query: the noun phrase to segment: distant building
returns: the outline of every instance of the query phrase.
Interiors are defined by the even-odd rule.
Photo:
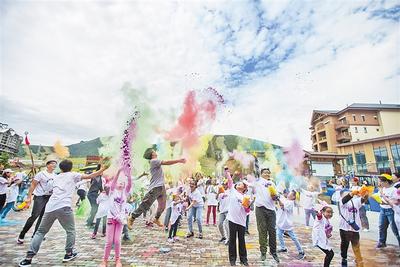
[[[23,139],[22,137],[17,134],[16,133],[13,129],[9,128],[7,124],[1,123],[0,124],[0,153],[4,152],[10,155],[10,157],[15,157],[18,152],[19,148],[20,145]]]
[[[311,133],[312,147],[314,152],[335,153],[339,155],[346,155],[346,159],[341,161],[343,173],[351,173],[356,175],[371,174],[379,174],[385,172],[396,172],[400,171],[400,104],[363,104],[355,103],[339,111],[331,110],[314,110],[312,116],[311,125],[310,129]]]

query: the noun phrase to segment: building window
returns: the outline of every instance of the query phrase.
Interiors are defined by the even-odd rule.
[[[392,144],[391,146],[391,150],[393,159],[394,167],[395,165],[396,172],[400,172],[400,144]]]
[[[357,115],[353,114],[352,113],[353,121],[356,121],[356,116]]]
[[[367,129],[368,128],[364,127],[364,133],[367,133]]]
[[[376,131],[379,132],[379,128],[377,128]]]
[[[360,151],[355,153],[356,167],[358,173],[366,173],[367,171],[366,161],[365,154],[363,151]]]
[[[358,128],[356,127],[354,129],[356,134],[357,132],[358,134]]]
[[[373,116],[375,120],[377,120],[377,116]]]
[[[346,165],[350,166],[354,164],[353,158],[352,154],[348,154],[346,158]]]
[[[376,163],[377,169],[380,174],[383,173],[389,173],[391,172],[390,168],[388,155],[386,147],[376,147],[378,148],[374,148],[374,152]]]
[[[362,121],[365,122],[365,115],[361,115]]]

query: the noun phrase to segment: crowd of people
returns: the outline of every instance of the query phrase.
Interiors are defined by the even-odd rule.
[[[30,266],[33,258],[38,252],[42,242],[56,219],[66,231],[66,240],[64,262],[72,261],[76,256],[75,241],[76,235],[72,201],[75,193],[79,196],[77,206],[87,197],[91,207],[86,223],[87,227],[91,229],[91,238],[96,239],[101,224],[101,235],[106,238],[101,267],[108,266],[110,253],[114,249],[116,266],[121,267],[121,240],[129,240],[129,230],[134,228],[136,219],[140,216],[147,217],[147,225],[156,225],[163,228],[167,233],[166,242],[173,244],[178,241],[177,232],[185,217],[188,225],[186,238],[204,238],[203,223],[217,227],[220,234],[220,243],[227,246],[227,257],[231,266],[236,265],[238,257],[241,265],[249,266],[245,240],[248,233],[250,213],[255,213],[259,241],[260,259],[266,261],[268,252],[273,261],[280,262],[279,254],[287,252],[284,236],[289,237],[294,243],[298,253],[296,259],[301,260],[305,257],[304,244],[300,243],[296,235],[294,225],[294,211],[296,207],[303,206],[306,226],[312,228],[311,243],[325,254],[324,266],[330,266],[334,254],[330,241],[334,227],[330,221],[336,204],[339,215],[340,249],[342,266],[347,266],[349,244],[351,243],[357,266],[363,266],[363,259],[360,247],[360,230],[368,231],[369,227],[366,209],[371,192],[355,177],[348,186],[344,179],[329,182],[329,187],[336,189],[330,205],[318,198],[322,191],[319,184],[309,182],[306,188],[295,190],[289,190],[284,187],[277,189],[269,168],[263,168],[251,179],[233,179],[230,171],[226,166],[222,177],[206,177],[199,173],[177,183],[165,182],[162,165],[185,164],[186,159],[168,160],[161,160],[154,149],[150,148],[145,151],[144,156],[150,163],[148,192],[132,193],[132,177],[121,168],[110,178],[106,179],[102,174],[108,168],[100,164],[92,174],[83,174],[72,171],[72,161],[64,160],[58,163],[54,160],[47,161],[45,169],[36,174],[29,189],[25,202],[31,207],[31,213],[17,238],[17,244],[23,244],[27,233],[37,220],[25,259],[20,260],[19,266]],[[389,224],[400,245],[400,183],[398,174],[384,174],[379,177],[378,193],[381,206],[379,221],[379,237],[377,248],[386,247],[387,229]],[[4,219],[15,202],[21,177],[10,169],[4,169],[0,179],[0,218]],[[57,163],[61,172],[55,173]],[[166,209],[163,223],[160,219]],[[144,172],[139,178],[149,175]],[[205,221],[202,212],[206,212]]]

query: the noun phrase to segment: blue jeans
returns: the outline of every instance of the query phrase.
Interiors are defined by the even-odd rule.
[[[15,202],[13,200],[12,202],[8,202],[5,206],[1,211],[0,217],[2,218],[0,219],[4,219],[9,212],[12,208],[13,207]]]
[[[194,207],[190,208],[189,213],[188,220],[188,224],[189,232],[192,233],[193,231],[193,219],[194,215],[196,217],[196,221],[198,225],[199,233],[202,233],[202,216],[203,206],[198,206],[200,207]]]
[[[387,229],[390,223],[393,232],[398,241],[400,246],[400,238],[398,230],[396,225],[394,221],[394,212],[392,208],[387,209],[381,208],[379,218],[379,243],[382,244],[386,244],[387,234]]]
[[[299,253],[303,253],[303,250],[300,243],[299,242],[293,230],[289,230],[291,231],[286,231],[286,232],[294,242]],[[285,231],[281,229],[278,228],[277,231],[278,238],[280,243],[280,248],[282,249],[286,249],[285,242],[284,243],[284,238],[283,236]]]

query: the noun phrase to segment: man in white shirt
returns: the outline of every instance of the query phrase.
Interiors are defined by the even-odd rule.
[[[26,200],[27,205],[30,206],[32,199],[32,194],[34,199],[31,215],[27,220],[22,230],[19,235],[17,240],[17,244],[23,244],[25,235],[30,229],[33,225],[37,218],[38,219],[32,236],[36,233],[42,219],[45,209],[47,203],[52,193],[53,187],[53,181],[56,176],[54,173],[54,171],[57,166],[57,161],[53,160],[46,161],[46,169],[37,173],[33,179],[30,187],[28,193]]]
[[[339,227],[340,229],[341,247],[342,266],[347,266],[347,256],[348,248],[351,241],[353,251],[356,259],[356,266],[363,266],[362,260],[363,261],[360,249],[360,234],[361,224],[360,213],[359,211],[363,204],[368,200],[368,196],[364,196],[363,198],[356,196],[358,190],[356,189],[349,193],[344,190],[341,194],[341,198],[339,202],[339,212],[340,218]]]
[[[277,254],[276,245],[276,221],[275,202],[277,199],[275,195],[271,195],[271,191],[269,187],[276,190],[275,185],[270,179],[271,171],[264,167],[261,171],[261,177],[257,177],[253,185],[255,196],[256,218],[257,223],[257,227],[259,234],[259,240],[261,256],[261,260],[264,261],[266,260],[266,254],[268,245],[269,247],[270,253],[276,262],[279,263],[280,262]]]
[[[83,179],[91,179],[102,174],[106,167],[102,167],[99,171],[94,172],[89,175],[85,175],[75,172],[71,172],[73,164],[70,160],[64,160],[60,162],[59,166],[62,172],[54,179],[53,188],[53,192],[46,206],[44,215],[40,225],[31,242],[26,258],[19,263],[19,266],[31,266],[32,259],[38,252],[44,237],[49,231],[55,221],[57,219],[66,232],[67,237],[65,249],[66,253],[62,262],[68,262],[75,258],[78,255],[73,250],[75,243],[75,228],[74,217],[72,207],[72,197],[75,191],[76,184]]]

